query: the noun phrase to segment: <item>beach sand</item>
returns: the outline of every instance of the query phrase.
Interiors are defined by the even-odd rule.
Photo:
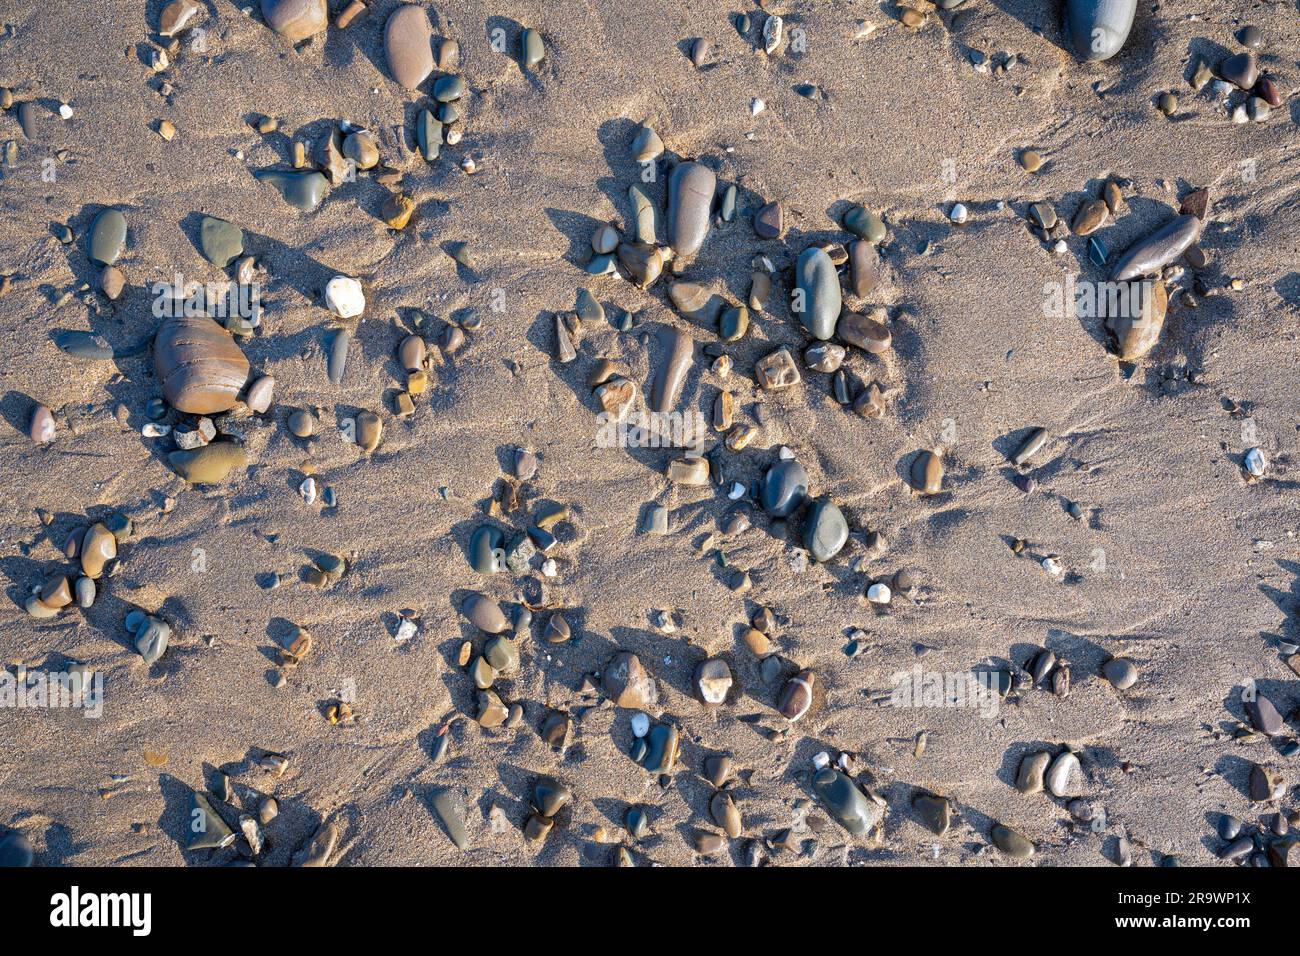
[[[280,802],[258,863],[283,866],[322,824],[339,834],[328,863],[608,866],[622,844],[638,865],[1016,864],[989,844],[995,821],[1025,834],[1040,865],[1110,865],[1129,840],[1134,866],[1217,863],[1219,813],[1252,821],[1294,805],[1295,763],[1268,740],[1235,741],[1247,680],[1289,714],[1300,689],[1277,644],[1296,640],[1296,304],[1300,296],[1295,105],[1287,102],[1264,123],[1234,124],[1220,101],[1187,85],[1197,56],[1216,67],[1247,22],[1264,31],[1261,62],[1288,95],[1297,84],[1295,7],[1146,3],[1120,56],[1084,65],[1064,45],[1057,3],[973,0],[909,30],[892,3],[770,2],[788,37],[772,57],[761,51],[762,8],[742,38],[725,3],[441,3],[426,5],[435,33],[461,43],[465,137],[431,165],[418,156],[410,129],[426,97],[392,81],[381,44],[389,0],[297,49],[228,0],[204,3],[205,53],[183,47],[162,75],[145,65],[161,2],[11,4],[0,44],[0,83],[36,105],[38,135],[26,141],[12,109],[0,118],[0,140],[19,143],[0,185],[0,390],[1,659],[36,671],[83,662],[103,677],[103,710],[0,710],[0,826],[25,835],[42,865],[215,865],[248,857],[241,847],[186,851],[189,792],[229,772],[235,799],[219,808],[230,825],[268,794]],[[237,418],[250,463],[216,486],[189,488],[167,465],[170,439],[142,437],[147,402],[162,394],[148,350],[108,362],[76,362],[53,344],[59,330],[92,330],[119,348],[151,340],[155,282],[223,280],[195,246],[203,214],[237,223],[262,271],[263,326],[242,344],[254,371],[277,380],[271,411]],[[663,472],[678,450],[597,447],[598,404],[585,380],[599,357],[621,365],[645,401],[662,324],[687,331],[698,347],[677,408],[709,415],[720,386],[736,393],[738,421],[763,425],[749,449],[721,454],[728,480],[758,481],[785,445],[850,519],[850,544],[829,564],[799,568],[797,520],[778,537],[759,508],[744,534],[721,534],[727,488],[670,486]],[[715,226],[685,275],[744,303],[756,254],[776,265],[776,289],[720,380],[701,349],[717,336],[672,310],[666,276],[649,289],[584,272],[597,225],[631,223],[627,187],[642,178],[628,148],[641,122],[653,126],[672,156],[702,160],[740,192],[736,219]],[[1106,278],[1067,228],[1063,254],[1031,234],[1027,205],[1046,200],[1065,221],[1112,176],[1125,179],[1126,207],[1097,234],[1116,254],[1172,219],[1188,191],[1210,187],[1203,267],[1176,280],[1161,344],[1128,370],[1108,350],[1100,319],[1043,313],[1052,287]],[[849,242],[841,217],[856,202],[884,215],[883,280],[864,303],[845,292],[846,309],[889,308],[894,348],[880,357],[851,348],[844,367],[890,396],[884,419],[870,422],[836,403],[821,372],[780,393],[756,387],[753,364],[781,344],[798,356],[808,340],[788,310],[793,261],[813,241]],[[370,129],[419,210],[404,232],[387,230],[378,212],[391,191],[363,172],[302,214],[251,173],[291,161],[291,135],[315,140],[341,119]],[[473,591],[567,609],[572,641],[545,644],[543,610],[520,645],[521,667],[495,690],[524,713],[517,727],[482,730],[460,645],[484,641],[458,610]],[[1073,668],[1071,695],[1021,686],[996,708],[886,706],[895,674],[1024,667],[1044,645]],[[32,588],[61,567],[68,533],[118,511],[135,527],[93,607],[37,622],[22,611]],[[636,652],[659,685],[660,718],[681,729],[681,766],[662,780],[631,761],[631,713],[580,689],[619,650]],[[523,531],[540,502],[565,503],[555,577],[476,574],[466,558],[469,536],[484,522]],[[809,789],[815,754],[852,754],[854,776],[889,801],[880,833],[855,838],[829,820]],[[760,606],[775,613],[774,649],[826,688],[819,712],[788,725],[740,633]],[[404,377],[395,352],[422,310],[430,337],[469,306],[484,319],[454,356],[432,351],[431,386],[407,420],[392,414]],[[1022,755],[1071,746],[1083,760],[1076,790],[1106,813],[1100,831],[1073,819],[1064,800],[1014,789]],[[369,300],[340,385],[325,376],[334,322],[321,291],[336,273],[361,278]],[[744,832],[711,857],[693,852],[697,831],[716,832],[702,760],[731,754]],[[631,331],[588,329],[571,364],[554,361],[554,314],[573,310],[578,287],[639,319]],[[114,303],[99,294],[85,231],[105,205],[126,214],[125,293]],[[575,797],[543,844],[523,838],[531,788],[542,774],[561,778]],[[727,705],[709,712],[690,693],[693,668],[711,654],[728,660],[736,682]],[[170,622],[172,645],[152,667],[135,652],[123,618],[136,606]],[[541,460],[517,510],[489,517],[516,446]],[[922,498],[904,480],[913,455],[940,445],[947,470],[942,493]],[[369,456],[340,436],[339,423],[368,408],[384,419],[383,443]],[[1036,492],[1019,491],[1008,456],[1033,426],[1053,436],[1031,462]],[[927,831],[910,805],[918,790],[950,797],[956,816],[946,836]],[[1246,781],[1253,761],[1281,768],[1288,799],[1252,803]],[[459,800],[471,845],[457,850],[430,804],[446,788]],[[277,689],[278,643],[297,624],[316,646]],[[907,568],[919,584],[882,611],[864,600],[865,587]],[[325,590],[297,577],[322,552],[348,556],[348,575]],[[784,205],[785,238],[760,241],[751,217],[768,200]],[[547,747],[537,730],[552,709],[575,717],[564,752]],[[56,441],[36,447],[26,433],[37,402],[55,412]],[[517,56],[522,27],[543,33],[547,59],[524,72]],[[294,439],[284,421],[297,408],[321,409],[318,438]],[[1115,655],[1138,665],[1138,683],[1118,692],[1100,673]],[[622,823],[629,805],[647,806],[653,834],[633,842]],[[669,508],[668,536],[637,533],[647,503]],[[305,504],[297,489],[310,470],[338,505]],[[1256,446],[1270,461],[1264,480],[1248,482],[1241,456]],[[354,692],[355,724],[331,725],[326,709]],[[686,40],[710,41],[705,68],[691,65]],[[395,639],[402,610],[418,614],[417,636]],[[259,767],[267,752],[288,757],[282,777]],[[1034,175],[1017,161],[1027,147],[1047,159]],[[1171,118],[1153,104],[1168,89],[1181,101]],[[884,555],[867,554],[866,530],[889,539]],[[1053,578],[1034,557],[1057,555],[1066,573]],[[435,764],[430,751],[448,723],[449,751]],[[732,567],[753,579],[744,594],[729,587]],[[249,123],[264,114],[280,121],[268,136]],[[273,591],[256,583],[268,571],[287,576]],[[961,227],[947,218],[956,201],[971,212]],[[472,270],[446,254],[466,242]],[[666,161],[646,189],[662,198]]]

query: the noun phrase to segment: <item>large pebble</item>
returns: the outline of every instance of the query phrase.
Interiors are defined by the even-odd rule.
[[[794,459],[785,459],[776,463],[766,472],[762,484],[760,497],[763,508],[771,517],[782,518],[789,517],[803,502],[807,496],[809,487],[807,474],[803,467]]]
[[[1033,843],[1017,831],[1001,823],[995,823],[991,831],[991,837],[995,846],[1004,853],[1016,859],[1026,859],[1033,855],[1035,848]]]
[[[1166,317],[1168,305],[1168,292],[1161,278],[1129,282],[1121,286],[1114,299],[1114,314],[1112,314],[1112,298],[1109,294],[1098,304],[1101,317],[1110,336],[1113,350],[1121,361],[1135,361],[1143,357],[1158,344]]]
[[[693,341],[681,331],[665,325],[659,335],[660,355],[650,388],[651,410],[658,413],[668,412],[675,406],[692,359]]]
[[[163,319],[154,341],[154,365],[168,402],[179,411],[197,415],[208,415],[228,410],[234,406],[249,374],[249,362],[230,333],[212,319],[204,317],[174,316]]]
[[[241,229],[230,222],[206,215],[200,223],[199,247],[205,259],[223,269],[243,253],[243,233]]]
[[[1046,774],[1045,781],[1048,790],[1056,797],[1071,797],[1077,795],[1075,788],[1075,779],[1079,770],[1079,759],[1072,751],[1066,750],[1057,756],[1052,762]]]
[[[777,709],[787,720],[794,722],[806,715],[811,708],[814,700],[816,677],[812,670],[804,669],[786,681],[778,698]]]
[[[28,433],[32,441],[38,444],[47,444],[54,440],[56,432],[55,420],[50,410],[43,405],[37,405],[30,420]]]
[[[261,9],[263,18],[269,27],[295,44],[326,29],[328,21],[328,12],[326,0],[261,0]]]
[[[168,456],[171,467],[190,484],[211,484],[221,482],[233,469],[245,467],[247,460],[243,446],[232,442],[220,441],[194,449],[173,451]]]
[[[1179,258],[1199,237],[1203,222],[1196,215],[1181,215],[1151,235],[1135,244],[1115,263],[1111,275],[1112,281],[1126,281],[1156,273]]]
[[[1124,45],[1132,28],[1137,6],[1137,0],[1066,0],[1066,18],[1071,43],[1078,57],[1086,61],[1105,60],[1115,55]]]
[[[407,90],[415,90],[434,70],[434,58],[431,44],[432,32],[424,7],[412,4],[407,4],[397,8],[388,18],[384,33],[384,45],[385,55],[393,78]]]
[[[273,186],[289,204],[303,211],[311,212],[321,203],[330,183],[323,174],[315,170],[262,170],[254,173],[255,178]]]
[[[839,278],[830,257],[823,249],[814,246],[807,249],[801,254],[796,267],[796,288],[793,294],[792,308],[805,328],[816,338],[826,340],[834,335],[840,316],[842,303]]]
[[[462,606],[462,612],[465,616],[475,627],[489,634],[500,634],[509,629],[509,623],[499,604],[483,595],[475,593],[470,595]]]
[[[602,672],[602,687],[605,694],[616,706],[639,710],[654,710],[658,697],[655,682],[645,669],[637,655],[629,652],[619,652]]]
[[[90,228],[89,237],[89,258],[98,265],[109,266],[116,262],[125,247],[127,224],[124,215],[115,208],[106,208],[95,217]]]
[[[816,501],[812,506],[805,521],[804,544],[814,559],[819,562],[829,561],[842,549],[848,538],[849,528],[841,510],[829,499],[823,498]]]
[[[716,176],[712,170],[698,162],[682,162],[673,170],[668,185],[667,226],[667,242],[678,256],[691,257],[700,250],[709,228],[711,210],[716,188]]]
[[[695,695],[699,701],[707,706],[718,706],[725,702],[733,682],[731,670],[724,660],[714,657],[702,661],[696,668],[693,676],[692,685]]]
[[[834,768],[827,767],[817,771],[812,780],[812,789],[832,818],[851,833],[858,836],[864,835],[879,823],[883,815],[883,808],[864,794],[851,778]]]

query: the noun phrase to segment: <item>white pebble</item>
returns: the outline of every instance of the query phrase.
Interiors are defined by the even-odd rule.
[[[317,494],[317,487],[314,478],[309,477],[300,484],[299,492],[307,504],[312,504],[316,500]]]
[[[1247,123],[1249,119],[1247,111],[1244,105],[1238,105],[1232,113],[1232,122],[1235,124],[1243,124]]]
[[[74,115],[72,107],[66,103],[62,103],[59,108],[60,116],[65,120],[70,120]]]
[[[957,224],[962,224],[966,222],[969,214],[966,206],[961,203],[957,203],[952,208],[949,214],[950,220]]]
[[[745,485],[739,482],[733,482],[731,488],[728,493],[728,498],[731,500],[738,500],[745,495],[746,491]]]
[[[1053,247],[1054,254],[1063,254],[1068,251],[1067,243],[1062,238],[1055,243]]]
[[[892,595],[890,588],[882,582],[878,582],[871,585],[867,591],[867,597],[870,602],[877,604],[887,604],[890,602]]]
[[[758,116],[766,107],[765,101],[760,98],[754,98],[751,103],[750,110],[752,116]]]
[[[358,280],[345,276],[336,276],[328,282],[325,291],[326,306],[336,315],[345,319],[360,315],[364,310],[366,305],[363,288]]]
[[[553,559],[547,559],[543,564],[541,568],[543,575],[549,578],[555,577],[557,573],[557,562]]]
[[[825,751],[821,751],[814,755],[812,759],[813,765],[818,771],[830,765],[830,755]]]
[[[171,429],[170,425],[155,423],[151,422],[145,424],[141,430],[143,436],[153,438],[160,437],[164,437],[170,433]]]
[[[787,446],[782,445],[780,448],[778,453],[781,460],[793,460],[795,456],[794,452]]]
[[[1252,448],[1245,454],[1245,465],[1248,472],[1254,477],[1259,478],[1264,476],[1267,468],[1267,462],[1263,453],[1259,448]]]
[[[644,738],[648,732],[650,724],[650,719],[648,715],[643,712],[636,712],[631,719],[631,728],[635,738]]]
[[[414,621],[407,619],[403,619],[399,625],[396,635],[396,640],[400,642],[404,642],[414,637],[417,632],[417,626]]]
[[[1054,557],[1049,556],[1042,560],[1042,567],[1050,574],[1054,576],[1058,576],[1062,574],[1064,569],[1058,560]]]

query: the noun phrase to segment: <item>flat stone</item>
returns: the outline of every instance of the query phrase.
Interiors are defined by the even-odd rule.
[[[657,688],[654,681],[635,654],[628,652],[619,652],[603,670],[601,679],[603,693],[619,707],[637,710],[654,710],[658,702]]]
[[[1133,686],[1138,678],[1138,672],[1136,666],[1126,658],[1112,658],[1103,665],[1102,671],[1107,680],[1118,690],[1124,690]]]
[[[707,706],[719,706],[725,702],[733,682],[731,670],[724,660],[714,657],[702,661],[696,668],[693,675],[692,685],[696,698]]]
[[[255,178],[273,186],[290,205],[303,211],[311,212],[320,204],[330,184],[325,176],[314,170],[296,170],[292,171],[264,170],[254,173]]]
[[[796,288],[793,294],[792,309],[806,330],[816,338],[826,340],[833,336],[840,317],[842,303],[839,277],[829,255],[819,247],[810,247],[801,254],[796,267]]]
[[[1220,64],[1219,73],[1224,80],[1235,85],[1243,90],[1249,90],[1254,86],[1258,78],[1258,63],[1256,55],[1252,52],[1247,51],[1228,57]]]
[[[822,498],[814,502],[805,520],[804,543],[815,561],[824,562],[831,560],[843,547],[847,541],[849,531],[847,523],[840,509],[828,499]]]
[[[200,225],[200,250],[206,259],[221,268],[225,268],[243,253],[243,231],[230,222],[205,215]]]
[[[798,367],[788,348],[782,347],[757,362],[755,366],[755,372],[759,385],[763,388],[775,391],[784,390],[800,383],[801,377]]]
[[[126,220],[122,213],[114,208],[106,208],[96,215],[89,230],[89,256],[92,261],[103,266],[111,266],[116,262],[125,247],[127,228]]]
[[[656,132],[650,126],[642,126],[633,141],[631,149],[634,160],[640,163],[653,161],[664,153],[664,144]]]
[[[1076,235],[1087,236],[1094,232],[1105,224],[1109,216],[1109,209],[1105,202],[1099,199],[1088,199],[1080,207],[1074,218],[1072,226],[1073,231]]]
[[[1245,701],[1245,710],[1253,727],[1260,732],[1268,736],[1277,736],[1283,734],[1286,728],[1283,720],[1277,709],[1269,699],[1261,695],[1256,691],[1255,699]]]
[[[222,441],[212,443],[196,449],[172,451],[168,456],[170,467],[189,483],[197,485],[219,483],[234,469],[244,467],[248,461],[242,445],[231,442]]]
[[[295,44],[326,29],[328,22],[328,12],[326,0],[261,0],[261,10],[264,21],[273,30]]]
[[[779,202],[769,202],[760,208],[754,217],[754,229],[759,238],[766,240],[779,240],[784,232],[784,223],[783,208]]]
[[[849,266],[850,288],[855,296],[864,297],[874,290],[879,283],[881,268],[879,254],[875,246],[865,240],[857,240],[849,245]]]
[[[950,829],[952,808],[950,801],[944,797],[922,793],[913,798],[912,805],[924,825],[935,834],[941,836],[945,834]]]
[[[1054,796],[1064,798],[1076,796],[1075,779],[1079,772],[1079,759],[1072,751],[1066,750],[1059,754],[1052,762],[1045,776],[1045,783],[1048,790]]]
[[[843,222],[845,228],[859,238],[875,245],[879,245],[887,235],[887,229],[880,216],[860,205],[855,205],[846,212]]]
[[[709,228],[711,211],[716,189],[716,176],[711,169],[697,162],[681,162],[674,168],[669,180],[666,224],[668,244],[678,256],[691,257],[701,248]]]
[[[445,788],[441,788],[434,794],[431,802],[436,815],[444,827],[448,836],[456,847],[463,851],[470,847],[470,838],[454,792]]]
[[[236,835],[215,810],[205,796],[195,791],[191,791],[189,811],[186,816],[187,850],[216,849],[228,846],[235,841]]]
[[[838,770],[828,767],[818,770],[812,780],[812,790],[833,819],[856,837],[865,835],[881,821],[884,811],[876,802],[867,797],[851,778]]]
[[[840,339],[873,354],[882,354],[892,348],[892,334],[888,326],[879,319],[886,315],[883,310],[879,310],[870,315],[850,312],[844,315],[837,325],[837,332]]]

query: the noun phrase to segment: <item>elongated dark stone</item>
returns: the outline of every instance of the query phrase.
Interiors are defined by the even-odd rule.
[[[331,344],[327,367],[328,377],[332,383],[339,384],[344,374],[351,337],[351,332],[347,329],[341,329],[335,335]]]
[[[679,256],[692,256],[700,249],[708,231],[711,209],[716,190],[716,177],[712,169],[695,162],[682,162],[673,171],[668,186],[667,231],[668,243]]]
[[[1181,215],[1155,233],[1131,247],[1115,264],[1111,276],[1112,281],[1125,281],[1156,273],[1182,255],[1199,237],[1203,221],[1193,215]]]
[[[810,247],[801,254],[796,269],[796,287],[792,308],[803,326],[816,338],[826,340],[833,336],[839,319],[842,305],[839,277],[829,255],[822,248]]]
[[[1137,0],[1067,0],[1066,9],[1067,25],[1071,43],[1078,57],[1086,61],[1106,60],[1118,53],[1128,38],[1136,14]]]
[[[671,410],[676,402],[692,359],[692,340],[678,329],[665,327],[660,336],[660,342],[663,355],[657,368],[651,386],[651,407],[653,412],[662,413]]]

